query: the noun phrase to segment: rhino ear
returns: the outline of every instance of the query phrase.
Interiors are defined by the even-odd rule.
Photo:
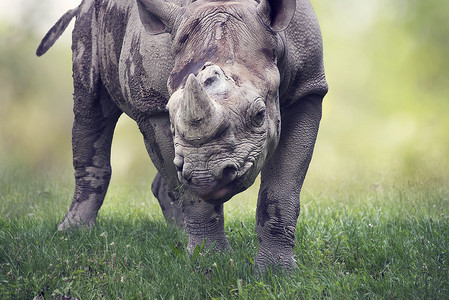
[[[295,13],[296,7],[296,0],[261,0],[257,8],[257,11],[262,20],[275,31],[282,31],[286,29],[290,23]]]
[[[153,35],[168,32],[172,30],[174,24],[177,17],[181,12],[182,8],[174,4],[164,0],[137,0],[138,9],[141,21],[144,27],[148,33]]]

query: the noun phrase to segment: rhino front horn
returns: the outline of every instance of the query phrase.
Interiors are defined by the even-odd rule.
[[[226,122],[224,107],[214,100],[210,98],[206,91],[196,77],[192,74],[190,74],[186,82],[181,105],[178,115],[177,121],[181,121],[178,127],[179,132],[183,138],[194,144],[203,144],[221,132]]]

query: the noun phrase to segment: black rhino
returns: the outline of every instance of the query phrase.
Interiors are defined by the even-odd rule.
[[[322,100],[328,90],[324,72],[321,33],[314,11],[308,0],[84,0],[77,8],[70,10],[58,21],[44,38],[37,51],[38,56],[44,54],[63,32],[72,18],[77,17],[73,33],[74,122],[72,140],[76,187],[71,207],[59,226],[60,230],[76,226],[93,226],[107,190],[111,174],[110,157],[111,143],[116,122],[123,112],[136,121],[144,138],[145,145],[158,173],[151,188],[159,201],[166,219],[184,227],[190,235],[187,250],[191,251],[205,239],[209,245],[215,242],[216,249],[230,248],[224,230],[223,202],[252,185],[257,175],[262,174],[256,214],[258,249],[255,265],[262,270],[271,265],[280,265],[284,270],[295,266],[293,252],[297,219],[300,211],[300,192],[312,155],[321,117]]]

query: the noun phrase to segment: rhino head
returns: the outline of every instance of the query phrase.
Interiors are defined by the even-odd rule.
[[[184,6],[179,6],[163,0],[138,0],[140,16],[147,32],[151,34],[170,33],[172,40],[172,53],[174,60],[174,66],[168,81],[168,89],[171,96],[167,105],[170,117],[175,151],[174,163],[178,171],[178,180],[206,201],[215,204],[223,203],[252,184],[266,161],[277,147],[280,134],[280,120],[279,93],[280,75],[277,66],[277,59],[282,53],[281,43],[276,33],[286,28],[293,16],[295,9],[295,1],[266,0],[256,1],[252,0],[234,1],[217,0],[211,1],[200,0]]]

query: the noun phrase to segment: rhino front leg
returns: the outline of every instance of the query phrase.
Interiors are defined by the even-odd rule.
[[[224,229],[224,220],[223,205],[213,205],[204,201],[184,188],[177,179],[177,170],[173,162],[175,156],[173,139],[170,127],[170,121],[167,113],[162,113],[148,117],[143,116],[137,118],[140,129],[144,137],[145,145],[152,161],[157,169],[158,173],[155,178],[152,185],[152,190],[154,194],[159,201],[165,217],[168,222],[172,222],[173,218],[178,225],[182,223],[189,236],[188,250],[191,254],[197,245],[201,245],[203,240],[206,239],[206,247],[211,245],[215,242],[215,249],[222,250],[230,248]]]
[[[187,250],[192,253],[196,246],[201,245],[204,239],[206,242],[206,247],[210,247],[215,241],[215,250],[219,251],[229,249],[230,247],[224,231],[224,218],[223,205],[212,205],[200,199],[195,195],[181,187],[171,189],[166,183],[159,172],[153,181],[152,188],[153,193],[158,200],[167,223],[171,223],[186,229],[189,236],[189,241],[187,246]]]
[[[322,96],[310,96],[300,100],[282,114],[282,128],[280,141],[276,151],[263,170],[261,176],[261,181],[256,216],[256,229],[258,237],[258,252],[255,263],[256,267],[263,271],[269,266],[279,266],[283,269],[290,269],[296,266],[293,256],[293,248],[295,244],[295,231],[300,209],[300,192],[312,155],[321,118]]]
[[[190,195],[184,199],[182,204],[185,217],[185,227],[189,236],[189,241],[186,249],[192,254],[196,246],[201,245],[204,239],[206,242],[206,247],[209,247],[215,243],[215,250],[220,251],[230,249],[230,246],[225,234],[224,225],[224,219],[223,204],[217,205],[210,204],[200,199],[193,200],[189,200]]]
[[[72,203],[68,212],[58,227],[59,230],[80,226],[86,226],[90,227],[94,225],[98,211],[102,205],[109,183],[111,175],[110,157],[112,140],[114,129],[121,112],[110,100],[109,96],[103,87],[98,92],[88,95],[84,93],[79,89],[75,89],[74,102],[75,100],[74,109],[75,118],[72,133],[73,161],[75,172],[75,191]]]

